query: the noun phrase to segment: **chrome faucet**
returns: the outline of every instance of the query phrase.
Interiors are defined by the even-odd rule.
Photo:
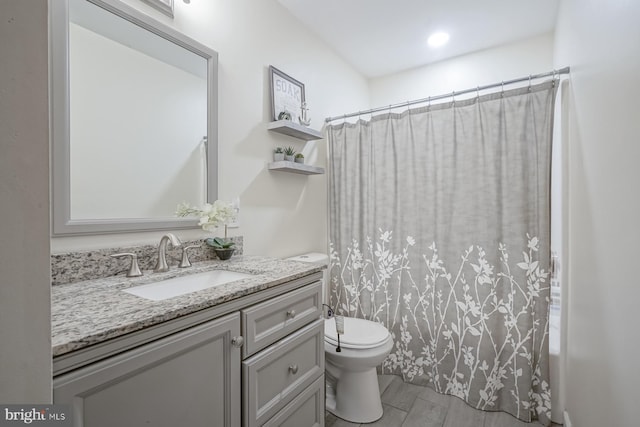
[[[167,233],[161,238],[158,249],[158,259],[155,267],[153,271],[156,272],[164,272],[170,270],[166,260],[166,252],[167,242],[170,241],[173,247],[177,247],[181,246],[181,242],[176,236],[171,233]]]

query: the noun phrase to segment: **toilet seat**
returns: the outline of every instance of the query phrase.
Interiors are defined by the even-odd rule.
[[[345,334],[340,334],[340,346],[345,348],[358,349],[367,349],[376,347],[386,343],[390,337],[388,330],[382,325],[376,322],[363,319],[348,317],[344,317],[344,328]],[[338,343],[335,322],[335,318],[325,319],[325,341],[333,345],[337,346]]]

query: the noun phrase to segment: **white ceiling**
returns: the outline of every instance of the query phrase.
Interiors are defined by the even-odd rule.
[[[560,0],[277,0],[309,28],[316,33],[366,77],[375,77],[385,75],[460,55],[539,35],[553,31]],[[425,40],[435,31],[447,31],[451,36],[448,44],[438,49],[428,47]]]

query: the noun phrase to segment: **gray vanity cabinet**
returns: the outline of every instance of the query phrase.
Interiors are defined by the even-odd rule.
[[[254,427],[265,426],[324,427],[324,322],[321,317],[322,285],[316,274],[291,281],[214,308],[213,313],[206,310],[194,313],[192,319],[179,319],[139,331],[96,350],[103,351],[103,357],[74,356],[54,362],[60,373],[54,377],[54,403],[69,404],[74,408],[74,427],[179,427]]]
[[[60,376],[54,378],[54,402],[72,404],[74,412],[74,427],[137,427],[147,425],[157,427],[196,426],[240,426],[241,380],[240,376],[241,350],[231,344],[233,337],[240,335],[240,314],[236,312],[229,315],[210,321]]]

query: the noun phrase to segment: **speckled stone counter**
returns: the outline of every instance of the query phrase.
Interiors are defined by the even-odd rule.
[[[106,278],[54,286],[52,288],[52,347],[53,357],[58,356],[129,333],[257,292],[323,270],[323,266],[293,261],[253,256],[235,256],[227,261],[214,260],[196,263],[191,268],[183,269],[174,268],[167,273],[155,273],[144,270],[145,276],[136,278],[127,278],[121,275]],[[178,276],[206,271],[218,269],[254,274],[255,276],[195,292],[160,301],[147,300],[121,291],[124,289]]]

